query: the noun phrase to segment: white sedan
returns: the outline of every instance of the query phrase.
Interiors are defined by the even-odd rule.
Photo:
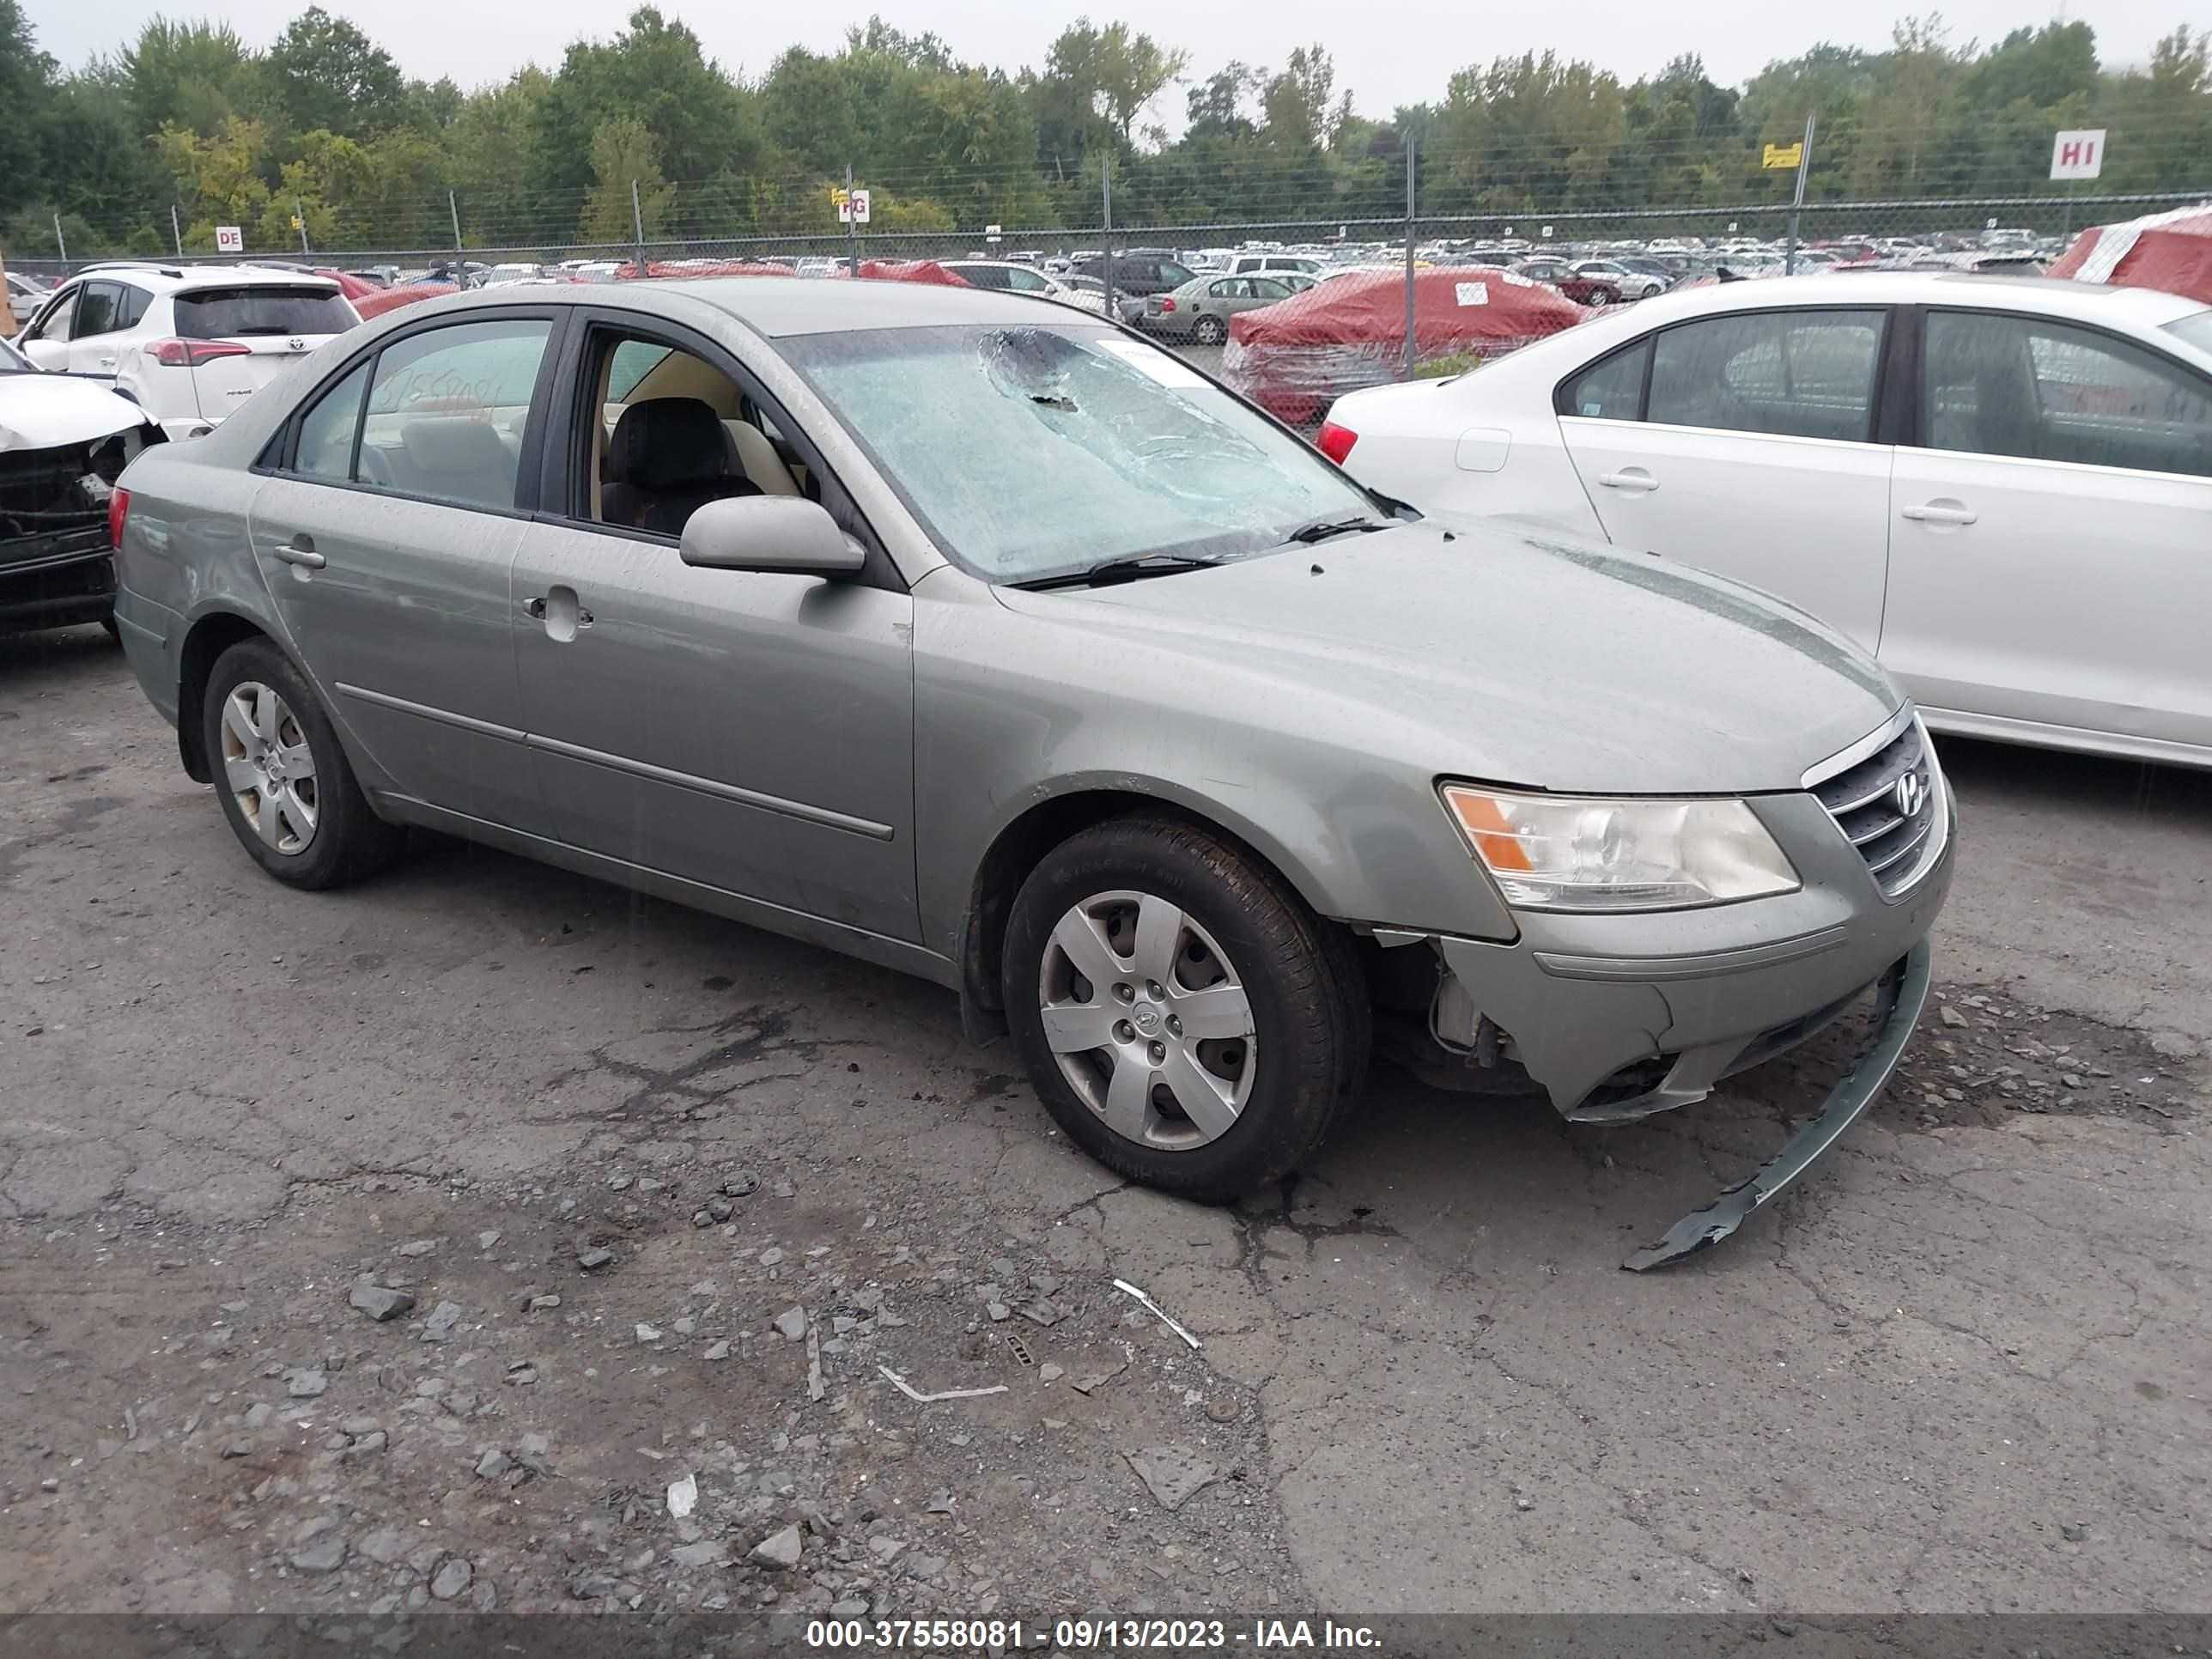
[[[1817,616],[1877,655],[1940,731],[2212,768],[2212,308],[2169,294],[2036,279],[1875,272],[1700,287],[1601,315],[1458,379],[1379,387],[1340,399],[1316,441],[1362,483],[1438,515],[1512,515],[1747,580]]]

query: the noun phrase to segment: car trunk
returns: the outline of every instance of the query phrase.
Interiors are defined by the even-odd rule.
[[[275,378],[291,362],[355,325],[358,316],[333,284],[264,283],[179,292],[173,299],[178,337],[193,343],[191,370],[200,415],[211,422],[224,418],[256,390]]]

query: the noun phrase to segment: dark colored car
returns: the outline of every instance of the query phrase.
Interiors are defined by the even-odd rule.
[[[1137,248],[1118,251],[1110,257],[1110,280],[1115,294],[1141,297],[1171,291],[1191,281],[1194,273],[1176,261],[1170,251]],[[1105,280],[1109,277],[1109,258],[1103,253],[1096,258],[1078,262],[1073,267],[1074,273]]]
[[[1583,306],[1597,307],[1620,303],[1625,296],[1620,283],[1609,278],[1584,276],[1576,270],[1571,264],[1564,258],[1531,258],[1510,268],[1516,275],[1553,288],[1567,298]]]

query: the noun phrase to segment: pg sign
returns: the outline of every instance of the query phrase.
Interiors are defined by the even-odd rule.
[[[866,189],[855,189],[848,191],[838,187],[830,191],[840,223],[865,224],[870,222],[870,191]]]
[[[2053,180],[2075,180],[2094,179],[2100,176],[2106,136],[2106,129],[2059,131],[2055,137],[2049,177]]]

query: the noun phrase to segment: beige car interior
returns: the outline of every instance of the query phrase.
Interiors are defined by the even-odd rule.
[[[604,520],[609,455],[623,414],[641,404],[666,399],[696,400],[710,407],[724,431],[732,475],[748,481],[763,495],[799,495],[805,493],[804,469],[785,465],[769,435],[746,416],[750,411],[737,384],[703,359],[672,348],[619,399],[611,401],[607,395],[617,354],[612,349],[600,354],[597,392],[603,418],[594,429],[594,452],[589,474],[592,517]]]

